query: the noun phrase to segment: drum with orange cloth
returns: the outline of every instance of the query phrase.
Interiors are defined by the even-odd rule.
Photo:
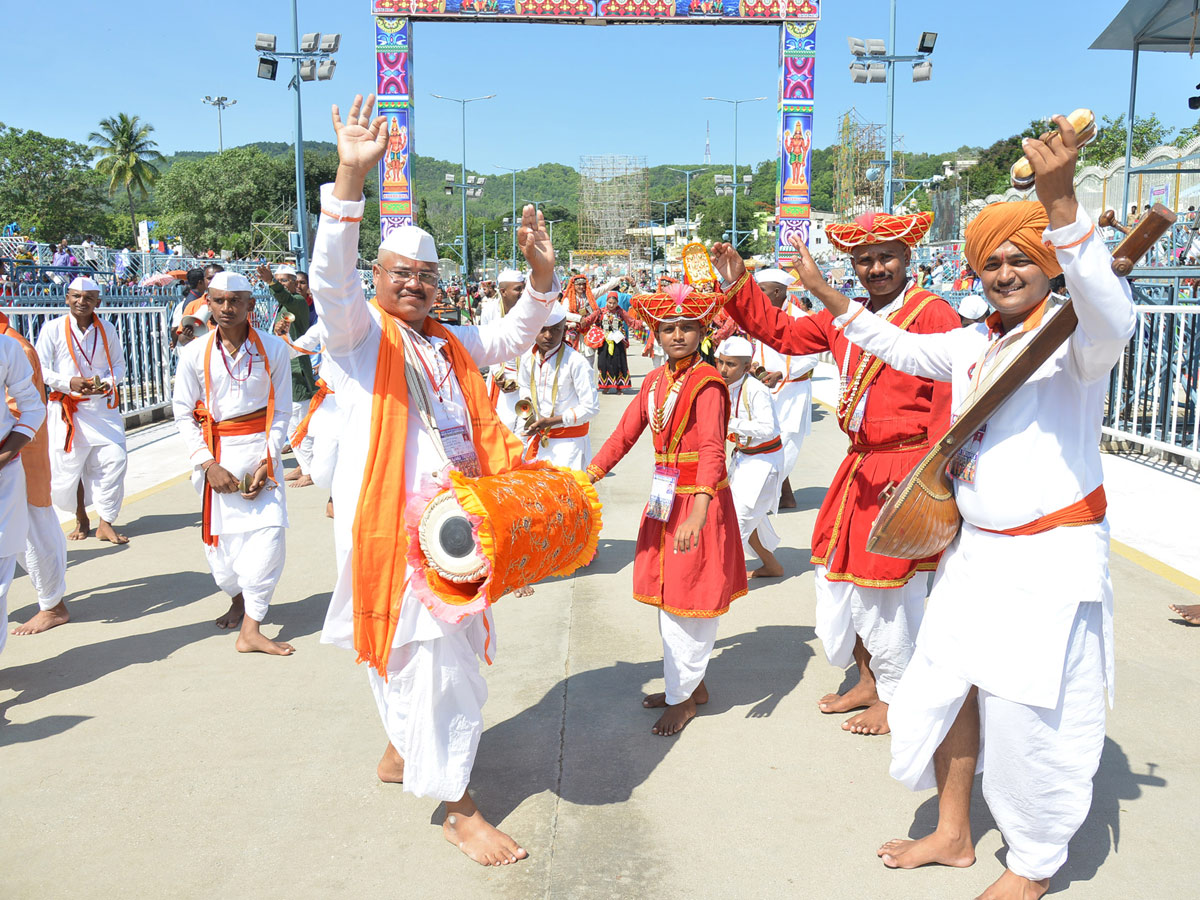
[[[408,560],[414,571],[411,584],[415,594],[436,617],[452,623],[485,609],[505,594],[548,577],[564,576],[589,563],[595,554],[601,526],[601,503],[586,474],[535,460],[503,474],[472,478],[450,469],[410,500],[407,508]]]

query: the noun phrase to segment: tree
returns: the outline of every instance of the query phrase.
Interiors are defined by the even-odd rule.
[[[121,186],[125,189],[129,208],[130,222],[135,234],[137,230],[133,194],[135,188],[143,200],[148,196],[148,188],[158,178],[159,170],[155,164],[166,162],[156,148],[158,144],[148,136],[155,128],[148,123],[142,124],[138,117],[119,112],[118,117],[102,119],[99,124],[100,131],[89,134],[89,140],[96,145],[94,152],[98,159],[96,170],[108,178],[108,190],[111,197]]]
[[[1098,138],[1081,152],[1080,166],[1091,165],[1104,166],[1119,158],[1124,159],[1126,144],[1126,127],[1124,113],[1115,119],[1104,115]],[[1173,129],[1163,124],[1154,113],[1147,117],[1134,117],[1132,157],[1140,158],[1169,140]]]
[[[85,145],[31,131],[10,128],[0,123],[0,217],[5,225],[17,221],[21,231],[52,241],[66,236],[94,234],[107,241],[110,229],[105,207],[103,180],[91,167],[92,151]]]
[[[1181,130],[1172,142],[1174,146],[1183,149],[1186,145],[1197,137],[1200,137],[1200,119],[1196,123]]]
[[[733,206],[732,196],[715,196],[704,202],[697,234],[700,240],[709,242],[729,240],[731,236],[726,236],[732,220]],[[738,208],[739,252],[746,254],[752,253],[750,233],[759,227],[759,210],[749,197],[739,198]]]

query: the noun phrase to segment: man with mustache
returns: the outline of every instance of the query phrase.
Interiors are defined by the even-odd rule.
[[[780,353],[799,355],[830,351],[841,375],[836,419],[851,443],[819,512],[812,539],[812,562],[816,566],[817,630],[830,663],[842,669],[855,660],[860,680],[844,694],[828,693],[818,703],[821,712],[830,714],[868,708],[842,725],[844,731],[875,735],[888,733],[887,706],[911,655],[925,604],[926,572],[936,568],[937,557],[920,561],[900,560],[869,553],[865,542],[881,504],[880,493],[891,482],[900,482],[949,426],[949,386],[902,373],[846,341],[827,310],[797,319],[773,304],[747,271],[739,255],[726,244],[715,244],[712,257],[732,299],[725,309],[744,330]],[[830,225],[826,230],[832,244],[850,255],[856,275],[869,294],[858,301],[881,317],[913,333],[934,333],[960,328],[959,316],[944,300],[919,287],[907,276],[912,249],[925,235],[933,219],[929,212],[903,216],[869,213],[846,225]]]

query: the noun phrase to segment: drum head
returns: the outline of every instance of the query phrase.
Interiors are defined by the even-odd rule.
[[[482,580],[487,575],[487,561],[480,552],[470,521],[451,491],[446,490],[430,501],[422,515],[418,529],[418,535],[423,553],[430,566],[445,579],[459,583]]]

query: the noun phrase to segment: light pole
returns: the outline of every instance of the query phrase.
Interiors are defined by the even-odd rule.
[[[215,97],[209,96],[205,96],[202,100],[203,103],[210,105],[215,106],[218,112],[219,149],[219,153],[223,153],[223,136],[222,113],[224,109],[236,104],[237,100],[222,96]]]
[[[548,220],[546,223],[549,227],[549,236],[552,245],[553,243],[553,228],[554,224],[565,220],[561,219],[556,219],[552,220]]]
[[[739,104],[765,100],[765,97],[750,98],[737,100],[711,97],[705,97],[704,100],[728,103],[732,105],[734,110],[733,188],[732,235],[731,244],[736,250],[740,242],[738,234],[737,217],[737,195],[740,185],[738,181],[737,160],[738,110]]]
[[[340,34],[305,33],[302,39],[298,29],[297,1],[292,0],[292,19],[295,50],[289,53],[276,50],[276,38],[275,34],[257,33],[254,48],[259,54],[257,77],[273,81],[276,77],[279,59],[291,59],[294,65],[294,74],[287,87],[295,90],[295,121],[294,126],[298,245],[296,251],[298,267],[305,271],[308,267],[309,252],[308,237],[308,223],[304,179],[301,91],[301,81],[330,80],[334,74],[336,63],[332,56],[340,46]]]
[[[494,165],[494,168],[506,170],[512,173],[512,202],[511,223],[517,223],[517,199],[516,176],[518,169],[505,166]],[[516,231],[514,228],[512,238],[512,245],[510,259],[510,267],[515,267],[516,247]]]
[[[923,32],[919,41],[916,55],[895,55],[897,0],[891,0],[890,11],[889,40],[887,44],[879,39],[848,38],[849,49],[855,60],[850,66],[852,81],[856,83],[877,83],[885,81],[887,85],[887,105],[884,198],[884,211],[892,214],[894,203],[894,134],[895,64],[899,62],[913,62],[913,82],[930,81],[933,64],[926,59],[934,50],[938,33]]]
[[[480,97],[460,99],[448,97],[433,93],[434,98],[460,103],[462,118],[462,148],[461,181],[459,186],[462,191],[462,262],[463,266],[462,273],[465,281],[467,273],[468,262],[467,245],[467,223],[466,216],[467,180],[465,163],[466,155],[466,121],[465,112],[467,103],[495,98],[496,94],[491,94]],[[483,193],[480,189],[479,194]]]
[[[693,175],[707,171],[707,168],[693,169],[686,170],[672,167],[668,167],[669,170],[678,172],[684,174],[685,182],[686,213],[685,211],[687,236],[690,241],[691,235],[690,202],[690,182]]]

